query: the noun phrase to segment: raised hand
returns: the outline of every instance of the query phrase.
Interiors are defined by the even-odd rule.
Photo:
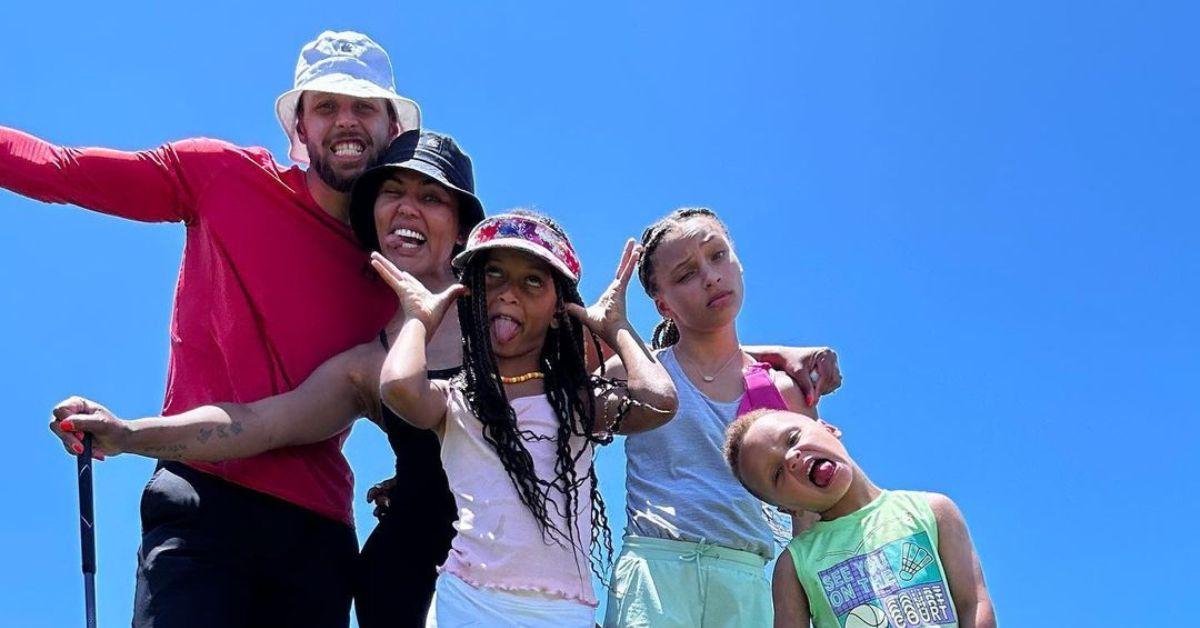
[[[614,279],[593,305],[586,309],[576,304],[566,304],[567,312],[577,318],[611,346],[615,346],[617,331],[629,327],[626,312],[626,293],[629,282],[635,270],[643,248],[632,239],[628,239],[625,245]]]
[[[422,321],[429,335],[433,333],[444,317],[448,309],[458,297],[466,294],[467,290],[463,285],[455,283],[437,295],[433,294],[418,280],[410,274],[399,269],[385,257],[376,251],[371,256],[371,265],[399,297],[401,308],[406,318]]]
[[[82,438],[86,432],[93,435],[93,456],[100,460],[107,456],[118,455],[124,451],[123,443],[129,432],[128,424],[114,415],[105,407],[91,400],[75,396],[62,401],[53,408],[49,428],[62,442],[66,450],[75,456],[83,452]]]

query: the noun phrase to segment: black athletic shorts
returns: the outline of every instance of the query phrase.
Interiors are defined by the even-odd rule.
[[[290,503],[236,485],[178,463],[162,463],[144,490],[141,503],[142,543],[139,550],[133,628],[237,628],[284,627],[344,628],[348,626],[358,542],[353,528]]]

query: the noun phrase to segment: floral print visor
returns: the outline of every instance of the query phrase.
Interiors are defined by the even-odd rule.
[[[568,239],[547,225],[532,218],[518,214],[502,214],[482,220],[472,231],[468,237],[464,251],[454,258],[453,265],[460,269],[464,268],[475,254],[483,250],[495,248],[513,248],[527,252],[548,263],[574,283],[578,283],[582,269],[574,248]]]

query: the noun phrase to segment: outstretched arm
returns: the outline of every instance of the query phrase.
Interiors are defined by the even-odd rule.
[[[465,287],[456,283],[441,294],[433,295],[416,279],[406,272],[400,270],[379,253],[373,253],[371,264],[399,297],[401,310],[405,317],[402,327],[388,353],[380,375],[379,392],[382,403],[411,425],[424,429],[439,429],[446,415],[447,395],[444,382],[430,380],[427,375],[426,343],[441,322],[447,310],[457,297],[465,293]]]
[[[77,454],[83,450],[80,441],[84,432],[94,435],[94,449],[100,456],[132,453],[160,459],[216,461],[246,457],[276,448],[318,442],[343,431],[373,406],[363,394],[355,361],[365,351],[355,348],[332,358],[321,366],[299,387],[293,391],[247,404],[222,403],[203,406],[177,415],[128,420],[122,420],[102,405],[80,397],[72,397],[58,404],[53,410],[50,428],[62,441],[68,451]]]
[[[597,400],[602,407],[596,427],[597,432],[608,431],[614,427],[610,418],[615,421],[625,405],[625,414],[621,419],[618,431],[626,434],[648,430],[663,424],[673,416],[678,403],[675,389],[670,376],[654,354],[650,351],[627,319],[625,299],[627,287],[642,250],[630,239],[626,244],[613,281],[593,306],[586,308],[568,303],[567,310],[600,336],[606,344],[616,350],[616,357],[609,359],[606,369],[607,376],[627,380],[626,390],[615,389]],[[638,403],[629,404],[626,397]]]
[[[0,127],[0,187],[43,202],[75,204],[92,210],[129,219],[150,222],[191,221],[193,200],[215,168],[214,158],[230,148],[225,144],[209,140],[192,140],[165,145],[153,150],[130,152],[101,148],[73,148],[58,146],[14,129]],[[188,177],[182,162],[194,157],[200,160],[194,169],[195,177]]]
[[[996,628],[996,619],[980,563],[961,512],[951,499],[944,495],[932,493],[927,496],[938,526],[938,553],[945,571],[952,598],[959,617],[958,625],[964,628]]]

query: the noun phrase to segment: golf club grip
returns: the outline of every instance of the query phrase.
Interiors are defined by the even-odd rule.
[[[81,544],[82,559],[82,571],[86,574],[92,574],[96,573],[92,473],[92,434],[85,434],[83,440],[84,451],[77,457],[77,463],[79,494]]]

